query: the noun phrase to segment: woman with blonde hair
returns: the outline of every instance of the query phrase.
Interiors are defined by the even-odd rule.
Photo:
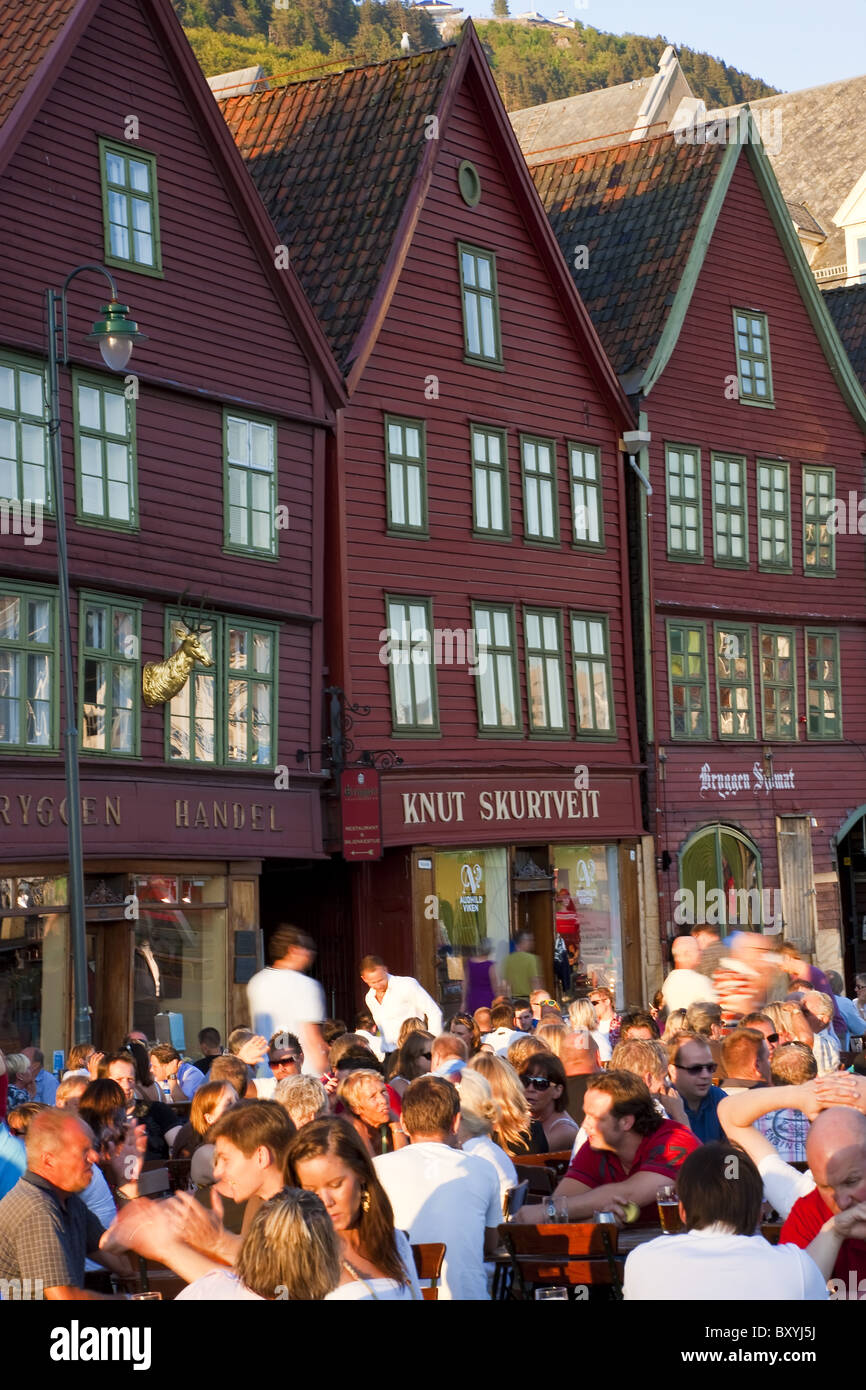
[[[667,1018],[661,1041],[666,1044],[670,1042],[678,1033],[686,1029],[686,1017],[687,1011],[683,1009],[676,1009],[671,1012]]]
[[[493,1101],[498,1111],[498,1118],[493,1130],[494,1138],[512,1158],[531,1153],[547,1153],[549,1148],[542,1124],[533,1121],[522,1084],[513,1065],[492,1053],[481,1052],[470,1060],[468,1068],[477,1072],[489,1083]]]
[[[565,1040],[568,1036],[570,1030],[563,1024],[549,1022],[540,1024],[536,1031],[535,1036],[538,1040],[543,1042],[552,1053],[561,1059]],[[521,1067],[517,1067],[518,1072]]]
[[[490,1137],[500,1121],[500,1111],[494,1100],[489,1082],[478,1071],[466,1067],[456,1088],[460,1097],[460,1122],[457,1136],[463,1151],[481,1158],[494,1165],[500,1185],[500,1193],[504,1212],[507,1193],[519,1183],[511,1157]]]
[[[612,1050],[609,1035],[600,1029],[596,1009],[589,999],[584,998],[572,1001],[568,1010],[571,1029],[575,1031],[584,1029],[588,1030],[596,1043],[599,1054],[599,1061],[603,1064],[610,1060]]]
[[[379,1072],[359,1068],[349,1073],[339,1084],[336,1095],[346,1110],[345,1118],[359,1136],[371,1156],[377,1156],[404,1147],[408,1142],[391,1107],[386,1085]]]
[[[531,1056],[538,1052],[551,1050],[546,1042],[536,1034],[517,1038],[507,1049],[506,1059],[518,1073],[525,1061]]]

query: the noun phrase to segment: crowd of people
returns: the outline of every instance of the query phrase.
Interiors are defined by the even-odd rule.
[[[567,1002],[551,998],[525,933],[498,972],[483,942],[467,960],[460,1008],[449,1020],[416,979],[391,975],[384,960],[368,955],[359,967],[367,995],[353,1025],[326,1016],[323,990],[310,975],[315,944],[296,928],[280,927],[271,937],[272,964],[248,983],[251,1028],[201,1030],[196,1059],[134,1031],[105,1053],[90,1045],[72,1047],[62,1078],[47,1073],[38,1049],[0,1058],[0,1289],[34,1289],[47,1300],[135,1297],[144,1260],[174,1271],[178,1300],[421,1300],[421,1247],[444,1245],[438,1299],[489,1299],[505,1226],[600,1222],[646,1234],[624,1261],[624,1298],[823,1300],[866,1279],[866,1077],[860,1074],[866,1030],[866,980],[858,979],[855,1000],[789,945],[752,932],[724,940],[705,925],[673,942],[672,969],[650,1005],[618,1012],[613,991],[600,983]],[[546,1154],[562,1174],[553,1193],[535,1200],[527,1192],[525,1160]],[[658,1200],[664,1189],[673,1189],[682,1233],[660,1234]],[[767,1220],[782,1225],[777,1245],[760,1233]]]

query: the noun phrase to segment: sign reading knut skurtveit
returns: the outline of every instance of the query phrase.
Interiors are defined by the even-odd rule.
[[[582,841],[641,834],[637,780],[626,775],[594,776],[591,772],[586,779],[504,775],[498,778],[463,776],[395,777],[383,782],[383,833],[386,843],[506,843],[522,839]]]

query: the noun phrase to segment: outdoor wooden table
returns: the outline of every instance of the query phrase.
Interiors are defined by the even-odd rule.
[[[647,1226],[628,1226],[620,1228],[618,1243],[618,1255],[624,1257],[639,1246],[661,1236],[663,1232],[660,1225],[651,1225]]]

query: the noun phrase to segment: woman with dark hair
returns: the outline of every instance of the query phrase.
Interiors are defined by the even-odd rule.
[[[151,1067],[149,1050],[145,1044],[138,1039],[127,1037],[122,1044],[121,1050],[128,1053],[135,1066],[135,1087],[137,1099],[152,1102],[164,1102],[164,1096],[155,1083]]]
[[[311,1122],[292,1139],[286,1157],[287,1181],[319,1195],[329,1214],[340,1243],[341,1285],[327,1297],[334,1300],[404,1300],[421,1299],[410,1245],[402,1231],[395,1230],[391,1205],[361,1139],[346,1121],[333,1117]]]
[[[572,1148],[579,1127],[566,1111],[567,1099],[567,1079],[562,1062],[553,1052],[535,1054],[526,1060],[519,1074],[533,1120],[541,1123],[551,1153]]]
[[[77,1116],[89,1126],[93,1133],[96,1147],[102,1159],[105,1155],[105,1147],[109,1142],[122,1143],[126,1135],[127,1118],[124,1092],[118,1082],[107,1078],[102,1078],[90,1082],[80,1098]]]
[[[461,1038],[466,1044],[470,1058],[480,1052],[482,1035],[479,1026],[472,1014],[461,1012],[452,1017],[447,1026],[447,1031]]]
[[[420,1076],[429,1074],[431,1067],[433,1036],[429,1032],[413,1031],[407,1037],[399,1051],[396,1071],[391,1077],[388,1084],[402,1097],[411,1082]]]
[[[685,1233],[662,1236],[639,1247],[628,1256],[625,1267],[624,1298],[631,1301],[762,1301],[824,1301],[829,1296],[823,1274],[806,1251],[792,1244],[770,1245],[758,1231],[764,1195],[762,1177],[749,1155],[727,1143],[713,1142],[702,1145],[688,1155],[677,1173],[676,1192]]]

